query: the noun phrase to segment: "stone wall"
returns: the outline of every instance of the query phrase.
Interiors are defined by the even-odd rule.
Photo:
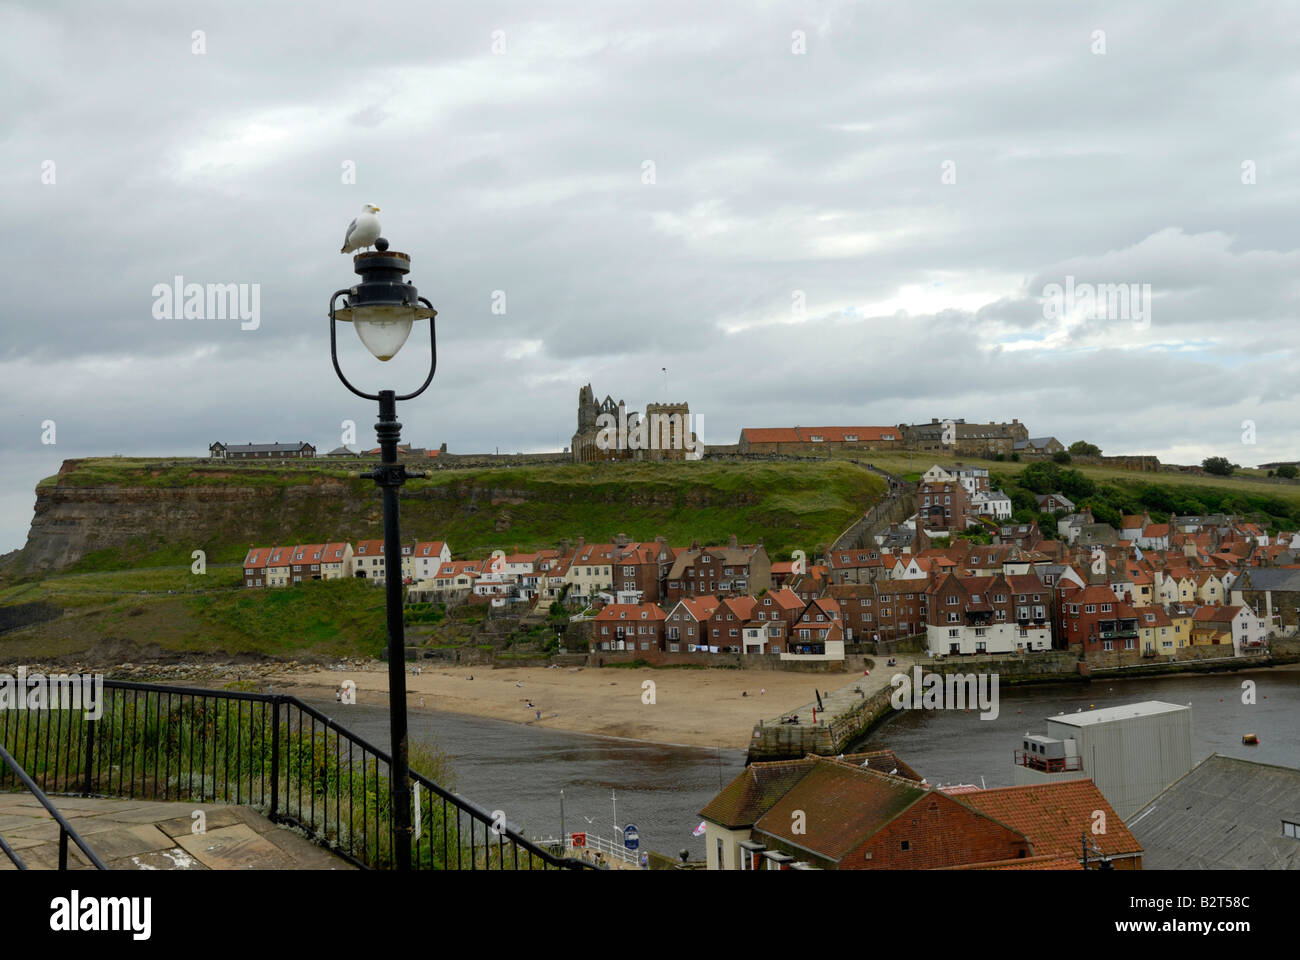
[[[833,757],[844,750],[852,743],[885,717],[894,712],[890,699],[893,687],[886,687],[867,697],[850,709],[837,715],[828,723],[823,720],[816,724],[774,724],[761,722],[754,727],[748,752],[747,762],[800,758],[810,753]]]
[[[561,464],[568,464],[572,462],[571,456],[562,452],[491,454],[442,454],[438,457],[427,461],[424,465],[430,469],[460,469]]]
[[[942,660],[928,659],[919,661],[923,671],[946,676],[953,673],[997,673],[1000,679],[1009,681],[1050,676],[1058,677],[1063,675],[1069,677],[1078,676],[1078,656],[1064,651],[1044,651],[1019,655],[946,657]]]

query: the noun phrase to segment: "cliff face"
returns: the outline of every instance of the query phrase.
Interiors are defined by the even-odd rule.
[[[771,553],[830,541],[875,495],[880,482],[856,468],[834,465],[756,477],[735,466],[708,468],[688,464],[593,471],[564,466],[438,472],[404,486],[400,497],[403,540],[447,539],[456,555],[474,555],[499,547],[547,548],[567,537],[605,543],[621,531],[638,540],[662,534],[674,543],[724,542],[731,533],[750,543],[762,539]],[[382,537],[381,495],[370,479],[301,466],[272,476],[264,469],[241,472],[168,463],[120,466],[69,460],[54,482],[38,485],[35,512],[26,545],[5,571],[12,574],[58,571],[82,563],[82,570],[189,564],[192,550],[205,550],[208,563],[239,563],[250,546]],[[814,506],[807,511],[795,506],[806,495]]]
[[[35,512],[25,546],[16,562],[20,571],[46,571],[67,568],[94,551],[163,542],[192,543],[191,549],[204,548],[208,543],[228,541],[247,527],[260,528],[268,511],[279,514],[285,501],[299,498],[295,488],[209,487],[167,488],[55,486],[38,488]]]

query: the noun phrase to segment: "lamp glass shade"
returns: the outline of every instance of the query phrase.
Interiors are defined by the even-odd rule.
[[[410,306],[358,306],[352,310],[351,320],[362,343],[379,361],[386,361],[392,358],[403,346],[410,334],[415,313]]]

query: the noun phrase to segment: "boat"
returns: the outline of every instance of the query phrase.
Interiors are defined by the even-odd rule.
[[[1257,735],[1253,733],[1249,734],[1243,735],[1242,739],[1242,743],[1246,745],[1259,745],[1259,739]]]

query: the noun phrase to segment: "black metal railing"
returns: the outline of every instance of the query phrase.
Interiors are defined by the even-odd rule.
[[[215,691],[121,681],[104,681],[101,717],[89,720],[81,710],[0,710],[0,743],[46,792],[121,798],[250,805],[273,821],[295,827],[358,867],[381,869],[394,867],[389,755],[316,709],[291,696],[233,691]],[[412,837],[412,867],[419,869],[592,869],[591,864],[539,847],[483,809],[412,770],[411,785],[418,785],[418,830]],[[0,766],[0,790],[13,788]]]
[[[97,870],[108,869],[53,804],[32,778],[6,749],[0,744],[0,783],[10,774],[37,799],[59,827],[59,843],[58,870],[68,870],[68,844],[71,839]],[[27,870],[28,866],[19,854],[0,835],[0,849],[19,870]]]

